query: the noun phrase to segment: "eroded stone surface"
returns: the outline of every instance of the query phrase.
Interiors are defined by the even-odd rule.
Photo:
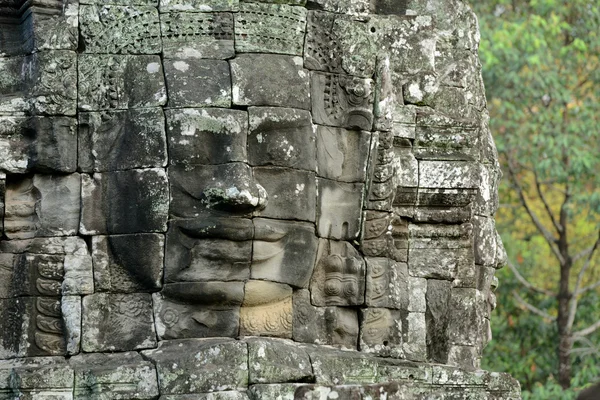
[[[166,138],[164,124],[164,116],[161,108],[152,108],[148,109],[96,112],[79,112],[78,159],[78,168],[84,172],[100,172],[122,170],[138,168],[165,167],[167,159]]]
[[[159,234],[132,234],[126,235],[94,236],[92,240],[92,252],[94,267],[94,282],[96,291],[128,293],[139,291],[158,291],[162,286],[164,251],[164,236]]]
[[[124,171],[101,173],[96,173],[91,176],[86,174],[82,175],[82,212],[80,229],[83,234],[121,234],[141,232],[166,232],[167,215],[169,202],[168,197],[167,178],[163,169],[136,169]]]
[[[54,236],[73,235],[77,234],[79,222],[81,181],[79,174],[74,174],[62,176],[44,175],[16,175],[8,180],[6,190],[4,217],[4,232],[10,239],[25,239],[40,236]]]
[[[129,294],[118,294],[96,293],[83,298],[82,341],[82,349],[86,352],[118,351],[143,349],[156,346],[156,337],[153,320],[151,295],[143,293]]]
[[[99,399],[151,399],[156,397],[159,393],[155,366],[150,362],[144,360],[137,352],[129,352],[125,353],[105,354],[100,353],[79,355],[71,358],[68,363],[75,371],[74,399],[84,399],[92,396]],[[116,364],[119,368],[113,368]]]
[[[143,352],[144,357],[151,360],[156,364],[161,392],[166,395],[210,392],[241,389],[248,385],[248,352],[246,344],[231,340],[209,339],[189,339],[191,340],[164,342],[160,343],[156,350],[148,350]]]
[[[232,92],[234,105],[261,106],[274,106],[304,109],[310,109],[310,102],[309,95],[310,85],[308,72],[303,67],[303,62],[300,57],[294,56],[254,54],[243,54],[230,61],[232,76]]]

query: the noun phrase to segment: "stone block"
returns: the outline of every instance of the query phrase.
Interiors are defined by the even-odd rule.
[[[496,165],[480,164],[480,186],[473,204],[473,210],[474,214],[479,215],[492,216],[496,214],[499,204],[498,191],[498,185],[502,175],[500,170]]]
[[[451,280],[455,278],[460,271],[464,277],[464,271],[472,269],[474,265],[473,261],[472,234],[472,225],[468,223],[460,225],[409,224],[410,237],[409,254],[409,275],[414,277]]]
[[[283,283],[296,287],[303,288],[307,287],[314,268],[318,245],[318,240],[314,233],[314,225],[306,223],[258,218],[253,218],[254,236],[252,244],[252,261],[250,273],[251,278]]]
[[[316,207],[317,187],[315,173],[306,171],[277,167],[254,167],[254,175],[256,179],[269,195],[267,204],[264,210],[258,214],[263,217],[282,219],[298,220],[311,222],[315,222],[316,212]]]
[[[6,186],[5,174],[0,173],[0,227],[0,235],[4,235],[4,226],[5,208]]]
[[[403,343],[403,332],[402,319],[402,315],[401,311],[371,307],[366,309],[361,309],[359,347],[362,352],[375,354],[379,356],[399,358],[404,358]]]
[[[446,364],[448,355],[449,341],[447,330],[450,317],[449,308],[451,289],[452,291],[452,282],[440,280],[429,279],[427,282],[427,288],[426,297],[427,307],[425,316],[427,329],[427,347],[428,359],[431,361]]]
[[[26,66],[30,59],[22,56],[17,57],[3,57],[0,61],[0,74],[4,77],[0,83],[0,111],[7,114],[23,112],[29,110],[29,105],[27,101],[28,82],[21,77],[21,71]]]
[[[310,112],[296,109],[276,107],[249,107],[248,160],[252,166],[266,166],[271,165],[312,171],[316,171],[315,136]]]
[[[402,187],[411,188],[415,188],[419,186],[419,176],[418,161],[414,155],[412,147],[394,147],[395,160],[399,161],[399,170],[396,171],[397,177],[397,185]]]
[[[310,287],[312,304],[319,306],[356,306],[363,305],[365,301],[365,262],[359,252],[347,242],[340,242],[331,240],[321,239],[317,256],[317,263],[311,281]]]
[[[166,249],[164,282],[238,281],[243,281],[248,279],[250,275],[250,266],[252,258],[252,241],[254,229],[251,220],[240,218],[204,218],[192,220],[181,220],[171,221],[166,239]]]
[[[57,400],[73,400],[74,372],[66,362],[63,357],[36,357],[16,360],[5,360],[0,367],[0,394],[6,399],[12,399],[17,398],[27,400],[34,400],[39,398]]]
[[[61,176],[57,175],[19,175],[9,176],[6,187],[4,230],[9,239],[25,239],[40,236],[54,236],[75,235],[78,231],[80,207],[80,191],[81,183],[79,173]]]
[[[246,390],[248,383],[248,354],[247,345],[238,341],[223,339],[190,339],[184,340],[161,342],[157,349],[142,352],[143,356],[156,364],[161,395],[188,394],[233,390]]]
[[[109,5],[121,5],[119,6],[134,5],[149,6],[156,7],[158,4],[158,0],[134,0],[130,1],[128,0],[79,0],[79,4],[86,4]]]
[[[42,172],[53,172],[70,173],[75,172],[77,165],[77,141],[76,120],[68,117],[36,117],[14,116],[0,116],[0,169],[11,173]]]
[[[97,293],[83,297],[82,322],[82,349],[86,352],[119,351],[127,351],[155,347],[157,343],[152,311],[152,299],[150,294],[141,293],[127,294],[117,294]]]
[[[215,337],[238,337],[240,322],[240,308],[244,295],[244,282],[188,282],[177,284],[167,284],[162,293],[154,294],[154,313],[158,335],[160,339],[173,339]]]
[[[158,54],[162,51],[159,18],[157,9],[151,6],[129,5],[120,6],[116,5],[81,5],[79,16],[81,24],[80,30],[81,44],[85,52],[94,53],[123,54]]]
[[[361,77],[372,77],[375,72],[375,64],[377,56],[377,39],[376,31],[372,31],[369,23],[362,19],[354,16],[335,14],[315,10],[308,13],[307,33],[306,38],[305,65],[308,69],[328,72],[341,73]]]
[[[497,237],[495,223],[493,218],[486,217],[474,216],[472,221],[473,225],[474,251],[474,256],[475,264],[482,265],[486,267],[491,267],[496,266],[497,262],[496,257],[496,249],[497,245],[496,241]]]
[[[76,111],[76,95],[78,88],[76,69],[78,62],[78,56],[74,51],[56,50],[50,50],[33,54],[27,57],[27,62],[23,69],[30,71],[31,76],[20,77],[29,83],[28,101],[29,105],[29,111],[33,114],[60,115],[74,116]]]
[[[318,193],[317,224],[318,235],[322,238],[327,238],[341,240],[354,240],[358,238],[360,234],[364,185],[359,183],[349,183],[334,181],[327,179],[317,178]]]
[[[78,57],[78,109],[88,111],[149,107],[153,107],[165,105],[167,101],[167,96],[161,59],[158,55],[105,55],[83,54]]]
[[[408,260],[408,221],[398,216],[386,212],[372,211],[365,211],[363,218],[363,230],[361,238],[361,252],[368,257],[386,257],[405,264]]]
[[[160,234],[134,234],[128,235],[94,236],[92,240],[92,254],[94,266],[94,275],[95,291],[100,292],[104,291],[114,293],[152,292],[160,290],[162,286],[164,251],[164,236]]]
[[[426,312],[426,300],[427,284],[427,280],[422,278],[408,277],[408,292],[409,294],[408,311],[413,312],[417,312],[422,313]]]
[[[316,134],[317,142],[317,159],[318,175],[325,178],[345,182],[366,182],[367,166],[371,141],[371,133],[363,131],[352,131],[344,129],[322,126],[318,126]]]
[[[316,352],[311,349],[309,352],[313,366],[313,370],[316,384],[331,385],[352,385],[354,384],[363,385],[376,383],[380,378],[381,370],[378,364],[379,359],[356,352],[343,352],[332,350],[318,349]]]
[[[465,346],[453,345],[449,347],[448,364],[454,366],[459,367],[465,369],[469,371],[475,371],[480,369],[480,356],[479,351],[476,347],[470,346]]]
[[[408,273],[408,268],[406,263],[396,262],[387,258],[380,258],[366,257],[367,276],[366,285],[366,294],[365,298],[367,307],[387,308],[392,309],[405,310],[409,309],[414,293],[409,290],[410,280]]]
[[[18,113],[74,116],[75,112],[75,107],[77,87],[76,68],[77,64],[77,55],[74,51],[58,50],[49,50],[24,56],[12,57],[4,57],[0,62],[0,73],[3,77],[0,87],[0,112],[7,114]]]
[[[479,187],[479,177],[477,164],[464,161],[419,161],[419,187],[426,188],[459,189],[475,189]]]
[[[403,348],[405,357],[410,360],[414,361],[425,362],[427,359],[427,349],[426,340],[427,330],[425,313],[415,312],[409,312],[403,324]]]
[[[88,255],[88,249],[86,243],[81,237],[69,236],[56,237],[38,238],[20,240],[0,241],[0,252],[5,253],[11,253],[52,254],[59,254]]]
[[[301,56],[303,52],[307,10],[302,7],[295,7],[284,4],[267,4],[242,2],[238,13],[235,14],[235,48],[238,53],[252,52],[259,53],[275,53]]]
[[[115,172],[95,173],[93,176],[82,174],[82,212],[80,228],[81,232],[88,235],[105,234],[121,234],[151,232],[165,232],[166,228],[169,200],[167,177],[163,169],[137,169]]]
[[[467,346],[475,346],[479,343],[482,332],[484,320],[483,310],[486,301],[478,290],[469,288],[453,288],[451,292],[449,305],[448,306],[449,314],[453,316],[448,323],[448,334],[450,345]]]
[[[259,383],[279,383],[305,381],[312,378],[312,366],[308,353],[298,345],[292,342],[269,339],[250,339],[247,341],[248,345],[249,384],[252,385]]]
[[[159,6],[160,12],[173,11],[184,11],[190,13],[229,11],[239,11],[239,0],[183,0],[160,0]]]
[[[80,170],[84,172],[100,172],[122,170],[138,168],[165,167],[167,162],[166,135],[164,126],[164,114],[160,108],[152,108],[148,109],[142,109],[96,112],[79,112],[79,120],[78,165]]]
[[[311,106],[309,97],[310,85],[308,72],[303,68],[303,62],[301,58],[292,56],[271,54],[241,54],[230,61],[232,76],[232,84],[233,104],[243,106],[271,106],[286,107],[310,110]]]
[[[356,350],[358,341],[359,327],[357,311],[351,308],[337,307],[316,307],[311,304],[310,297],[310,292],[307,290],[298,290],[294,292],[293,301],[293,339],[298,342],[333,346],[344,349]]]
[[[221,164],[238,161],[247,161],[248,114],[244,111],[220,109],[172,109],[166,111],[167,121],[167,129],[170,164]]]
[[[197,218],[200,214],[214,217],[213,212],[224,211],[233,216],[249,216],[253,210],[264,208],[268,204],[277,204],[277,198],[269,199],[264,186],[267,182],[263,182],[256,177],[251,168],[245,163],[236,162],[227,164],[213,165],[173,165],[168,168],[171,200],[170,209],[170,215],[182,218]],[[291,180],[279,183],[290,185],[290,182],[303,182],[299,179]],[[272,186],[277,182],[269,182]],[[284,197],[281,201],[289,199]],[[281,196],[287,195],[281,192]]]
[[[240,319],[240,308],[244,295],[244,282],[189,282],[177,284],[166,284],[162,292],[153,294],[154,313],[157,333],[160,340],[192,338],[217,337],[237,337],[239,333]]]
[[[220,392],[186,395],[165,395],[158,398],[161,400],[250,400],[250,399],[244,390],[243,392],[237,391],[220,391]]]
[[[368,13],[371,8],[372,0],[350,0],[346,1],[330,0],[308,0],[307,5],[316,9],[344,14],[364,15]]]
[[[127,353],[105,354],[101,353],[85,354],[73,357],[69,360],[69,364],[75,371],[75,382],[73,394],[73,399],[82,400],[92,398],[100,400],[127,400],[138,399],[151,400],[156,398],[159,394],[156,370],[153,364],[144,360],[137,352],[125,352]]]
[[[0,299],[0,332],[2,332],[2,341],[0,345],[0,359],[20,357],[66,355],[67,351],[66,342],[64,336],[64,323],[62,318],[60,297],[51,297],[32,296]]]
[[[353,77],[348,75],[344,75],[315,72],[311,72],[311,92],[313,119],[316,124],[351,129],[371,131],[373,127],[373,112],[374,106],[373,83],[371,79]]]
[[[244,298],[240,312],[240,336],[273,336],[287,338],[292,338],[292,288],[288,285],[267,281],[251,280],[245,283],[244,290]]]
[[[416,120],[416,135],[414,145],[414,150],[415,156],[419,159],[448,160],[456,160],[475,161],[479,159],[479,128],[471,122],[460,119],[455,119],[437,114],[427,114],[419,111]]]
[[[0,298],[6,298],[22,296],[48,296],[77,295],[93,293],[92,264],[89,254],[81,255],[39,254],[23,253],[19,254],[5,253],[0,253],[0,259],[2,283],[0,285]]]
[[[231,106],[231,79],[229,65],[226,61],[220,60],[190,59],[165,59],[164,64],[167,87],[169,95],[168,107],[222,107],[226,108]]]
[[[30,36],[23,45],[26,54],[36,51],[53,50],[69,50],[76,51],[78,47],[79,31],[79,0],[68,0],[63,6],[61,12],[57,15],[48,14],[41,12],[33,12],[24,15],[21,29],[27,32]]]
[[[250,390],[253,399],[260,400],[265,399],[280,399],[284,400],[299,399],[364,399],[375,400],[398,399],[415,399],[426,391],[422,389],[415,388],[413,384],[404,382],[393,382],[373,385],[333,385],[299,384],[261,384],[252,386]]]
[[[81,332],[82,310],[82,302],[80,296],[63,296],[61,299],[61,310],[64,326],[63,335],[64,333],[66,344],[66,351],[67,355],[74,355],[80,353],[81,343]]]
[[[219,0],[198,1],[182,0],[162,0],[160,7],[161,32],[163,47],[163,54],[166,59],[186,60],[191,59],[227,59],[235,57],[234,42],[234,22],[232,13],[218,12],[204,12],[208,6],[213,11],[223,11],[234,7],[228,6],[233,4],[234,0],[223,1]],[[195,7],[199,7],[201,12],[193,12]]]

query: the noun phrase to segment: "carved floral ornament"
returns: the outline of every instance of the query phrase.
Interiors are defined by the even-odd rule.
[[[219,0],[101,1],[66,1],[58,13],[54,2],[31,2],[17,25],[0,19],[0,172],[3,235],[0,241],[0,359],[24,362],[35,356],[59,356],[53,360],[87,368],[119,362],[135,371],[131,382],[142,380],[141,365],[157,369],[160,383],[140,389],[147,397],[237,390],[254,383],[307,382],[320,372],[306,351],[352,351],[347,354],[437,363],[475,369],[487,340],[494,269],[503,265],[503,248],[494,227],[498,170],[495,150],[487,125],[481,78],[476,67],[455,73],[466,57],[476,57],[476,27],[467,24],[451,30],[455,20],[468,20],[472,13],[462,4],[449,15],[433,13],[417,1],[298,0],[283,2]],[[266,369],[253,370],[249,357],[274,360],[290,351],[296,363],[291,378],[257,377]],[[195,367],[185,366],[166,381],[160,366],[174,357],[186,364],[183,344],[199,350],[194,357],[206,367],[200,380],[184,378]],[[91,390],[87,378],[75,379],[75,395]],[[235,372],[226,378],[211,366],[224,363]],[[217,387],[201,382],[203,378],[234,381]]]

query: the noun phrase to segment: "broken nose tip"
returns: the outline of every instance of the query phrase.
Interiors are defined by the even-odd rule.
[[[264,209],[268,201],[268,196],[266,190],[259,184],[255,184],[255,188],[250,187],[241,189],[236,186],[233,186],[227,189],[215,188],[206,190],[204,193],[208,207],[219,209],[223,209],[231,211],[241,211],[245,212]]]

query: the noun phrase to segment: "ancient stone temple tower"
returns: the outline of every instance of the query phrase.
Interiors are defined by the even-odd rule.
[[[478,371],[482,350],[490,338],[490,312],[494,307],[495,269],[503,265],[504,251],[494,225],[499,167],[489,128],[479,62],[477,19],[461,0],[0,0],[0,399],[87,399],[240,400],[269,399],[519,399],[519,385],[507,375]]]

